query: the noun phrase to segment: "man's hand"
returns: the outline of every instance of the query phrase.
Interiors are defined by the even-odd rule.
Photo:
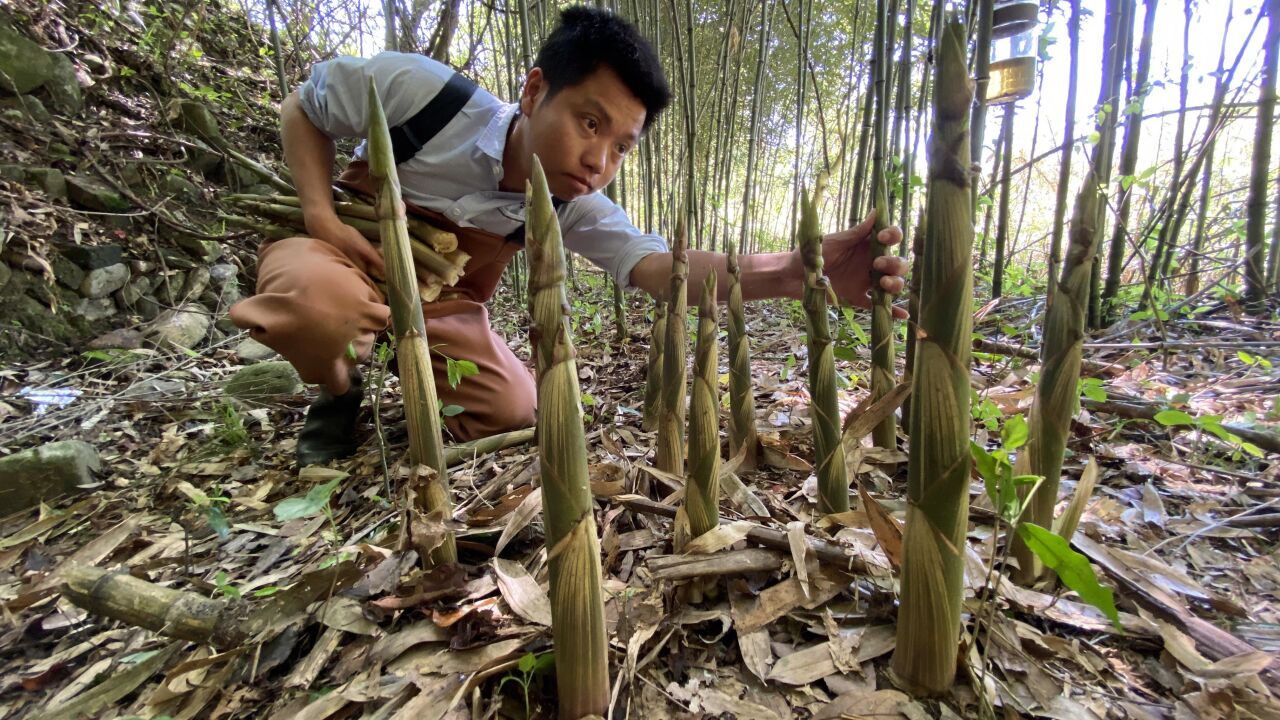
[[[381,253],[357,230],[341,222],[335,214],[329,217],[306,222],[308,235],[328,243],[342,252],[359,269],[372,278],[385,278],[385,266]]]
[[[852,229],[823,236],[824,271],[830,280],[833,289],[840,300],[864,308],[870,307],[873,270],[882,274],[879,280],[880,289],[895,295],[901,293],[905,285],[904,276],[909,266],[905,260],[893,255],[887,255],[876,258],[873,266],[871,255],[871,229],[875,214],[873,210],[865,220]],[[896,227],[888,227],[880,232],[875,240],[887,246],[897,245],[902,240],[902,230]],[[907,310],[895,306],[892,313],[896,319],[907,319]]]

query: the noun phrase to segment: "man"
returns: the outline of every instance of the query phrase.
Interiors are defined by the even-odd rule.
[[[368,135],[367,82],[374,78],[396,146],[399,177],[410,211],[459,236],[459,247],[470,255],[462,281],[424,308],[429,341],[443,356],[474,361],[480,372],[449,388],[441,364],[434,369],[441,401],[464,408],[445,424],[461,441],[534,424],[536,391],[531,374],[490,327],[485,307],[508,260],[522,247],[525,187],[534,154],[540,159],[556,202],[565,245],[610,273],[620,285],[664,296],[672,261],[663,238],[636,230],[623,211],[600,193],[671,97],[656,54],[631,24],[606,11],[577,6],[562,12],[560,26],[547,38],[526,78],[518,105],[505,104],[444,66],[423,56],[386,52],[371,59],[339,58],[316,65],[309,80],[282,103],[282,143],[311,236],[265,243],[260,252],[257,294],[231,308],[232,320],[294,364],[304,381],[323,385],[298,438],[299,466],[351,455],[358,446],[354,424],[362,395],[356,362],[370,353],[376,335],[388,327],[389,310],[373,279],[383,275],[383,258],[368,240],[336,218],[331,189],[335,138]],[[856,228],[824,237],[825,268],[840,298],[865,306],[871,278],[869,221]],[[804,280],[800,257],[793,252],[741,256],[743,298],[800,297]],[[689,250],[690,287],[697,288],[708,271],[721,274],[719,288],[728,288],[725,255]],[[901,292],[904,262],[885,256],[875,262],[885,291]],[[339,183],[356,192],[369,190],[363,144]],[[886,245],[898,242],[902,233],[893,227],[877,238]]]

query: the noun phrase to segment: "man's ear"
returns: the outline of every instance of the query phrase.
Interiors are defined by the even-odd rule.
[[[547,85],[541,69],[535,66],[527,74],[519,102],[521,113],[526,116],[530,116],[547,89]]]

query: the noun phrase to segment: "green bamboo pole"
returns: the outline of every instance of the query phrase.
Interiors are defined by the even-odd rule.
[[[891,254],[892,250],[878,241],[878,234],[888,226],[890,215],[887,198],[886,137],[888,122],[888,101],[887,72],[891,54],[885,38],[888,21],[885,0],[879,0],[877,4],[878,20],[875,33],[874,93],[875,101],[873,164],[871,179],[875,214],[870,245],[872,258]],[[891,305],[893,297],[879,287],[880,272],[873,272],[871,319],[872,364],[871,371],[871,389],[873,398],[877,401],[892,391],[896,384],[894,365],[895,345]],[[873,429],[872,436],[875,446],[883,448],[896,448],[896,416],[890,414]]]
[[[751,470],[757,467],[757,438],[749,340],[746,328],[745,313],[741,284],[741,270],[738,260],[736,243],[729,240],[727,266],[729,275],[728,310],[728,335],[730,384],[729,457],[737,457],[743,447],[747,448],[739,468],[743,470]]]
[[[1115,136],[1117,112],[1105,113],[1096,127],[1100,138],[1075,203],[1068,236],[1068,246],[1052,301],[1047,307],[1044,321],[1041,376],[1029,415],[1028,440],[1023,453],[1031,473],[1045,479],[1031,499],[1023,520],[1046,528],[1051,528],[1069,429],[1079,401],[1078,387],[1087,313],[1091,297],[1091,277],[1100,239]],[[1099,105],[1114,101],[1119,91],[1124,6],[1134,0],[1109,0],[1103,47],[1103,77]],[[1016,533],[1011,546],[1019,564],[1019,580],[1028,584],[1043,575],[1043,565]]]
[[[806,312],[809,367],[810,412],[813,425],[819,495],[818,508],[821,514],[840,513],[849,510],[849,481],[843,453],[835,371],[834,348],[829,325],[827,299],[830,289],[828,280],[823,273],[822,238],[818,225],[816,200],[810,200],[807,191],[802,193],[798,243],[805,269],[805,284],[802,303]]]
[[[663,346],[666,333],[667,307],[659,300],[655,302],[655,319],[652,327],[647,362],[647,366],[643,422],[642,428],[651,433],[657,426],[661,411],[661,393],[663,373]]]
[[[907,518],[904,534],[897,641],[891,667],[901,683],[916,694],[942,694],[951,688],[955,674],[963,587],[963,563],[971,462],[969,452],[969,369],[971,333],[973,214],[970,191],[969,111],[972,95],[965,59],[964,23],[952,17],[938,40],[934,89],[934,130],[930,145],[925,249],[915,270],[921,273],[921,292],[912,394]]]
[[[437,396],[418,285],[406,222],[406,215],[385,115],[374,83],[370,79],[368,102],[371,118],[369,136],[369,171],[378,190],[375,203],[378,213],[382,248],[387,270],[388,300],[391,309],[405,413],[408,427],[410,460],[414,467],[425,465],[431,469],[416,499],[422,509],[437,516],[444,526],[451,517],[451,505]],[[435,563],[457,562],[457,550],[452,532],[446,529],[444,541],[432,552],[430,560]]]
[[[688,269],[687,258],[686,211],[681,208],[672,248],[672,265],[665,340],[663,346],[662,389],[655,465],[662,470],[678,476],[684,476],[685,444],[684,440],[687,374],[686,364],[687,348],[687,289]]]
[[[560,230],[541,163],[535,155],[527,193],[528,220],[529,290],[532,343],[538,379],[537,435],[541,472],[560,719],[575,719],[593,715],[604,717],[609,700],[607,637],[605,631],[600,554],[589,481],[580,392],[565,289],[566,263]]]
[[[686,488],[685,509],[689,521],[691,538],[695,538],[715,528],[719,523],[718,505],[721,452],[719,437],[718,346],[719,325],[716,281],[717,273],[707,273],[699,306],[699,318],[695,354],[694,374],[691,392],[691,411],[689,423],[689,478]]]

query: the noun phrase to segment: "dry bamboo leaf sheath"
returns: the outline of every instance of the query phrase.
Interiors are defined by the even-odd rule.
[[[541,163],[535,155],[528,192],[528,251],[531,342],[536,363],[538,393],[537,428],[550,581],[550,594],[560,718],[575,719],[591,715],[606,715],[609,697],[608,662],[602,593],[602,568],[589,479],[580,390],[565,290],[566,264],[560,230]]]
[[[689,424],[689,476],[686,488],[685,507],[689,521],[691,538],[696,538],[719,525],[718,507],[721,452],[719,437],[718,346],[718,307],[716,293],[716,273],[707,273],[699,307],[699,319]]]
[[[687,290],[688,268],[686,252],[687,242],[685,213],[681,211],[672,247],[672,265],[665,340],[663,344],[662,386],[655,466],[662,470],[675,475],[683,475],[685,454],[684,432],[685,428],[687,372],[686,366],[687,344]]]
[[[445,529],[440,543],[429,558],[436,563],[457,562],[456,542],[445,521],[451,519],[451,504],[442,435],[442,426],[418,284],[405,220],[406,216],[385,115],[372,79],[369,86],[370,127],[369,146],[369,171],[378,189],[376,203],[387,271],[388,295],[396,341],[401,386],[409,438],[409,456],[413,467],[428,466],[432,472],[420,475],[424,480],[415,491],[418,508],[434,516]]]
[[[741,269],[738,261],[736,244],[729,240],[727,268],[729,273],[728,311],[728,335],[730,386],[729,457],[737,457],[743,447],[747,448],[739,467],[742,470],[754,470],[757,465],[757,437],[749,339],[746,328],[745,313],[741,284]]]
[[[835,370],[834,347],[829,325],[827,303],[829,284],[823,273],[822,242],[815,205],[806,192],[802,193],[801,214],[799,228],[799,244],[805,268],[805,283],[803,301],[807,322],[809,369],[809,381],[819,495],[819,512],[825,515],[849,510],[849,481],[841,441],[841,421],[839,415]]]
[[[963,23],[952,18],[939,40],[934,91],[934,126],[929,148],[929,181],[925,249],[916,272],[922,272],[919,326],[913,376],[908,496],[896,647],[891,667],[903,685],[922,695],[947,692],[955,675],[963,585],[963,554],[968,515],[969,461],[969,376],[972,282],[971,259],[973,237],[969,165],[969,112],[972,93],[965,62],[965,31]]]

